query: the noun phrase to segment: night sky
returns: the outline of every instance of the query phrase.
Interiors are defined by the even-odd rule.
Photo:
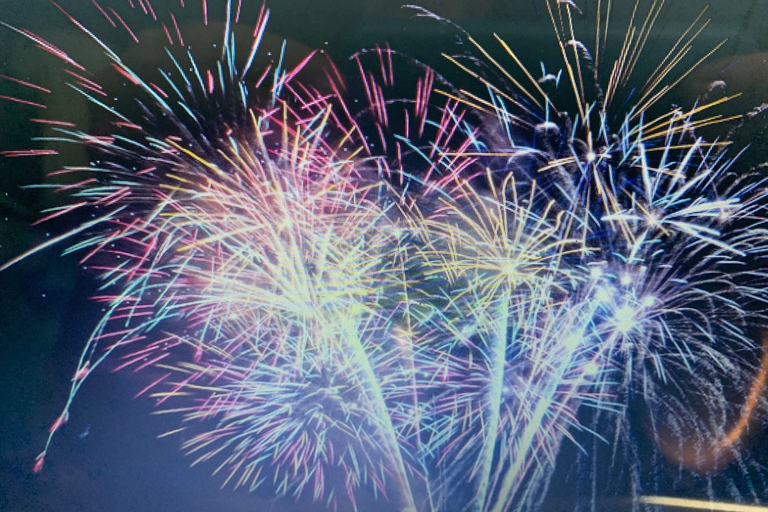
[[[98,288],[93,274],[78,267],[76,256],[59,256],[63,247],[57,246],[28,258],[0,274],[0,511],[7,512],[261,511],[311,510],[309,502],[274,501],[269,486],[254,493],[220,487],[224,477],[210,475],[215,466],[207,463],[193,468],[179,449],[181,437],[156,438],[176,426],[175,418],[153,415],[153,403],[145,397],[132,398],[148,381],[146,375],[109,371],[110,363],[99,368],[76,398],[68,423],[54,439],[41,474],[31,473],[35,458],[44,446],[47,430],[65,403],[80,351],[101,315],[100,307],[88,299]],[[445,35],[437,25],[432,35],[416,29],[396,1],[315,1],[285,0],[268,2],[272,15],[268,31],[311,48],[322,47],[347,70],[346,57],[360,48],[388,41],[394,47],[418,54]],[[51,204],[48,193],[19,188],[40,181],[45,170],[36,159],[0,159],[0,264],[67,228],[66,221],[31,227],[42,204]],[[434,0],[422,3],[487,39],[494,30],[529,46],[542,31],[551,38],[549,20],[537,18],[536,8],[543,8],[543,0],[468,2]],[[703,37],[702,45],[728,37],[730,41],[701,72],[702,78],[741,60],[732,55],[768,51],[768,32],[763,29],[768,7],[748,0],[714,1],[709,14],[715,20]],[[61,39],[61,34],[75,34],[57,10],[45,0],[6,0],[0,8],[0,20]],[[38,64],[32,42],[0,26],[0,73],[44,83],[48,70]],[[25,119],[33,113],[19,104],[0,100],[0,151],[27,146],[26,140],[34,135]],[[754,105],[766,100],[768,88],[754,76],[764,63],[754,56],[752,61],[730,69],[729,80],[744,84],[745,94],[737,105]],[[80,2],[75,9],[86,24],[95,16],[91,2]],[[762,451],[765,441],[754,440],[755,455],[768,465],[768,455]],[[683,8],[675,4],[662,21],[672,24]],[[373,508],[363,494],[361,510],[388,510],[386,504]],[[553,502],[549,511],[569,510],[570,505]],[[5,94],[9,82],[0,80],[0,94]],[[693,76],[688,86],[695,91],[697,76]],[[60,112],[78,106],[56,105]],[[56,104],[55,91],[45,101]],[[83,154],[73,154],[82,164]],[[756,149],[766,143],[755,140]]]

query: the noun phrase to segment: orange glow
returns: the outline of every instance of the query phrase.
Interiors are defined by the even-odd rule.
[[[657,445],[668,458],[677,462],[687,469],[700,472],[718,471],[733,459],[735,454],[733,450],[748,430],[757,412],[760,397],[766,388],[768,377],[768,332],[764,332],[763,337],[763,354],[758,372],[755,376],[741,414],[733,427],[721,438],[713,442],[708,452],[704,452],[700,447],[695,447],[689,442],[679,446],[662,440]],[[736,510],[730,508],[725,510]]]

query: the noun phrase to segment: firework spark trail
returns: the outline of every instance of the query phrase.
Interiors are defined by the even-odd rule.
[[[556,126],[548,125],[547,145],[537,154],[545,160],[537,171],[557,174],[555,180],[561,182],[554,196],[563,198],[573,191],[578,201],[557,201],[570,213],[579,213],[579,220],[571,225],[583,230],[584,252],[580,265],[573,268],[566,257],[562,270],[584,285],[574,287],[575,309],[584,301],[595,301],[594,316],[588,322],[596,332],[590,342],[598,347],[585,368],[616,368],[617,374],[604,373],[601,396],[609,396],[623,389],[636,387],[651,407],[658,406],[662,388],[673,378],[722,396],[706,380],[728,380],[727,371],[748,367],[738,354],[755,351],[754,329],[765,324],[757,309],[765,305],[764,271],[744,268],[744,263],[754,263],[765,252],[764,206],[764,178],[730,172],[733,161],[725,159],[717,144],[704,142],[694,131],[714,121],[712,117],[696,121],[693,117],[714,105],[703,105],[686,112],[645,121],[643,113],[669,89],[668,85],[636,111],[619,118],[622,136],[618,144],[612,141],[607,127],[609,106],[599,95],[593,104],[585,96],[580,61],[586,57],[575,52],[573,61],[566,52],[567,45],[559,35],[560,45],[580,112],[574,123],[586,132],[578,139]],[[503,124],[538,126],[527,108],[499,113],[499,88],[472,71],[471,75],[488,85],[490,100],[467,96],[466,105],[490,107]],[[514,485],[525,473],[507,472],[492,510],[504,510],[513,505]],[[554,9],[549,2],[553,25],[570,33],[569,41],[574,41],[569,4]],[[709,445],[714,447],[727,431],[725,424],[711,431]],[[599,127],[592,129],[588,113],[600,110]],[[510,48],[502,41],[503,48],[519,63]],[[662,73],[650,87],[655,87],[666,76]],[[518,152],[512,148],[506,154],[511,160]],[[490,66],[504,69],[488,56]],[[542,320],[540,316],[533,315],[533,326]],[[510,138],[510,148],[520,145]],[[701,367],[709,367],[709,373],[699,371]],[[570,236],[580,237],[577,229]],[[652,10],[646,23],[654,17]],[[590,284],[592,278],[602,282]]]
[[[723,149],[729,142],[706,142],[695,133],[699,128],[734,118],[699,117],[727,99],[697,106],[687,112],[675,111],[647,121],[645,115],[681,78],[662,84],[700,30],[675,54],[677,46],[661,61],[636,109],[614,115],[611,103],[632,71],[662,4],[650,9],[638,40],[628,36],[612,71],[608,97],[600,90],[598,66],[574,35],[570,3],[548,4],[579,113],[573,121],[552,102],[502,39],[498,40],[543,98],[541,103],[470,37],[481,54],[514,85],[505,89],[452,57],[448,59],[488,88],[488,100],[465,90],[443,93],[468,110],[491,112],[500,122],[509,142],[475,140],[476,133],[466,134],[472,148],[460,154],[464,158],[528,159],[533,155],[541,161],[524,188],[532,193],[548,174],[553,182],[542,199],[520,202],[516,194],[504,194],[504,206],[518,218],[532,205],[544,217],[553,199],[570,220],[560,237],[582,240],[581,258],[563,257],[557,268],[577,284],[542,285],[546,295],[569,289],[568,310],[589,312],[574,331],[560,335],[596,347],[574,355],[575,386],[563,394],[568,409],[575,410],[588,394],[581,389],[597,389],[599,398],[591,404],[599,411],[620,411],[610,397],[627,395],[629,389],[638,389],[650,408],[657,407],[666,387],[687,380],[705,396],[723,396],[718,387],[733,370],[749,383],[750,365],[742,356],[760,348],[754,341],[755,331],[766,324],[763,317],[765,273],[759,263],[765,251],[764,177],[731,170],[736,157],[726,158]],[[520,240],[503,233],[510,221],[494,223],[489,211],[478,212],[479,204],[456,206],[428,221],[427,234],[448,241],[426,259],[452,282],[461,268],[485,276],[505,276],[504,265],[514,270],[519,261],[503,247],[508,244],[520,255],[536,259],[536,252],[526,253],[527,245],[543,233],[532,223],[519,222],[531,230]],[[475,497],[476,509],[501,510],[531,506],[530,498],[517,493],[522,481],[531,477],[530,468],[521,469],[512,464],[489,481],[490,469],[505,444],[496,445],[502,377],[499,353],[490,342],[477,352],[488,361],[477,372],[489,380],[469,396],[487,396],[487,403],[465,417],[487,418],[473,444],[483,447],[478,462],[483,468]],[[546,301],[524,320],[505,320],[516,307],[501,307],[490,317],[499,323],[492,338],[504,337],[511,346],[518,344],[516,325],[538,326],[554,307]],[[451,282],[451,287],[433,291],[436,296],[459,297],[470,292],[468,303],[456,308],[463,321],[480,325],[473,315],[496,297],[489,286],[481,293],[472,292],[474,284]],[[700,427],[710,437],[703,444],[717,450],[730,431],[726,424]],[[553,440],[552,431],[569,424],[567,415],[549,425],[536,417],[530,424]],[[591,101],[585,93],[583,60],[597,80],[597,96]],[[466,449],[467,423],[462,423],[449,446]],[[539,106],[548,105],[540,114],[509,94],[510,87]],[[541,137],[537,149],[534,135],[528,145],[520,143],[521,126]],[[489,234],[470,241],[474,219]],[[682,422],[691,405],[681,399],[677,414]],[[523,404],[536,404],[536,390],[530,390]],[[466,333],[457,329],[451,332],[452,340],[466,339]],[[499,250],[496,254],[471,254],[476,248]],[[440,318],[443,327],[462,323],[456,319]],[[445,218],[470,219],[458,228]],[[710,407],[716,418],[728,401]],[[497,487],[498,493],[486,503],[489,485]],[[538,337],[539,344],[557,347],[545,337]],[[554,359],[541,353],[530,362]],[[614,121],[619,127],[617,139],[609,127]],[[537,457],[509,457],[529,463]],[[527,435],[518,422],[513,432]],[[493,178],[481,190],[494,189]],[[468,238],[465,244],[455,242],[461,235]],[[466,387],[472,377],[459,378]]]
[[[182,447],[199,462],[216,461],[227,482],[253,489],[271,482],[277,495],[303,495],[336,509],[342,494],[355,509],[358,489],[367,485],[405,512],[458,508],[494,512],[535,509],[544,500],[564,439],[584,448],[582,438],[628,440],[633,434],[626,412],[638,395],[651,414],[661,453],[681,452],[692,423],[701,448],[737,458],[742,425],[763,404],[757,397],[764,374],[747,360],[756,351],[755,332],[765,327],[766,275],[761,262],[767,246],[764,178],[735,170],[738,156],[726,153],[728,141],[705,141],[696,131],[729,120],[710,113],[722,100],[653,117],[654,108],[689,71],[673,75],[706,22],[699,15],[649,77],[633,107],[617,108],[664,2],[655,1],[637,27],[638,3],[607,79],[602,75],[611,10],[599,8],[594,53],[577,38],[573,18],[582,12],[574,2],[546,1],[566,78],[553,94],[525,68],[511,46],[496,36],[510,67],[462,31],[479,57],[446,56],[447,60],[483,87],[487,96],[453,85],[431,68],[421,65],[411,99],[393,98],[397,54],[389,46],[355,54],[363,107],[349,101],[354,89],[331,63],[328,93],[297,79],[312,54],[287,71],[279,64],[253,68],[270,12],[263,6],[255,23],[245,65],[238,70],[233,41],[241,7],[225,2],[226,22],[219,61],[208,70],[191,56],[168,53],[170,70],[160,86],[134,72],[104,41],[57,5],[67,18],[104,50],[115,71],[135,88],[142,120],[99,99],[102,90],[65,51],[25,30],[12,28],[77,70],[75,89],[116,121],[110,132],[87,133],[58,123],[58,138],[87,146],[100,155],[99,164],[68,170],[98,175],[61,186],[75,198],[70,206],[48,212],[46,219],[94,207],[100,216],[5,264],[3,269],[39,250],[64,241],[103,277],[106,313],[82,353],[68,399],[34,468],[40,472],[53,435],[66,423],[72,402],[93,369],[109,360],[135,371],[151,366],[163,372],[140,392],[156,398],[161,412],[182,416],[181,430],[193,433]],[[736,428],[726,420],[731,412],[723,389],[730,380],[750,396]],[[139,42],[130,17],[99,9],[108,23]],[[182,34],[174,15],[163,25],[169,44]],[[264,95],[253,99],[245,74]],[[43,154],[43,150],[5,151],[5,155]],[[692,410],[705,403],[706,415],[696,418]],[[560,105],[559,91],[575,106]],[[142,2],[144,17],[157,18]]]
[[[144,226],[121,232],[117,239],[139,246],[140,251],[120,251],[134,259],[108,271],[112,283],[125,282],[123,294],[108,299],[113,309],[109,322],[125,321],[127,329],[107,334],[120,336],[110,349],[140,341],[160,323],[185,319],[189,333],[170,345],[153,343],[126,356],[123,366],[157,364],[174,348],[192,344],[203,364],[169,393],[154,395],[165,399],[203,386],[197,381],[234,381],[235,391],[222,392],[222,384],[213,384],[208,402],[224,401],[229,407],[216,406],[189,413],[188,418],[204,418],[219,413],[217,433],[229,432],[222,446],[198,458],[206,460],[242,439],[220,425],[241,422],[240,404],[254,402],[246,434],[262,434],[265,439],[253,440],[244,454],[237,448],[220,467],[230,465],[230,479],[242,468],[241,484],[255,471],[254,482],[258,481],[261,454],[269,447],[277,464],[287,467],[277,491],[284,494],[291,486],[297,494],[314,478],[314,497],[321,498],[327,492],[318,459],[344,468],[350,494],[362,479],[370,477],[381,492],[385,491],[384,474],[375,475],[380,465],[369,453],[385,453],[386,467],[392,467],[405,499],[409,497],[404,465],[382,391],[382,371],[372,365],[370,351],[383,349],[361,339],[376,333],[382,282],[389,280],[384,251],[397,243],[387,215],[365,196],[378,197],[376,190],[358,185],[350,189],[349,163],[332,159],[311,162],[306,155],[321,160],[315,149],[324,127],[308,124],[310,136],[306,141],[299,132],[282,136],[295,142],[277,155],[269,155],[258,129],[253,130],[258,148],[238,146],[222,156],[230,171],[196,157],[168,175],[169,181],[157,189],[159,208],[144,219]],[[268,408],[278,403],[296,404],[296,395],[318,380],[319,390],[304,397],[308,404],[327,387],[347,400],[358,395],[359,405],[329,403],[329,410],[293,412],[282,407],[261,415],[253,397],[268,391],[273,400],[264,405]],[[347,419],[340,430],[360,447],[353,453],[305,439],[316,429],[318,438],[331,437],[339,415]],[[202,434],[188,444],[191,452],[210,447],[213,440]],[[248,372],[235,371],[243,358],[252,362]],[[379,432],[357,440],[351,434],[359,430]],[[346,383],[337,384],[328,376],[337,373],[346,376]],[[178,156],[196,156],[178,147]],[[299,476],[296,459],[308,473]],[[208,172],[213,176],[206,181],[199,178]],[[326,420],[313,419],[313,414],[322,414]],[[376,364],[386,366],[387,356]],[[209,350],[215,359],[206,362]]]
[[[237,450],[221,465],[230,464],[230,479],[245,463],[241,484],[257,470],[253,483],[257,483],[264,451],[272,447],[282,483],[276,491],[298,493],[313,480],[315,499],[327,493],[319,459],[344,469],[350,499],[361,480],[370,480],[385,493],[385,472],[394,476],[405,511],[414,509],[396,433],[388,414],[380,366],[391,365],[390,356],[368,354],[381,348],[367,340],[384,320],[377,303],[387,271],[386,258],[375,252],[395,243],[387,214],[366,196],[378,197],[377,189],[353,180],[351,160],[338,159],[322,138],[328,116],[296,119],[284,104],[258,117],[251,112],[252,130],[248,146],[232,141],[229,147],[214,147],[204,139],[194,138],[165,99],[168,95],[142,80],[109,51],[118,72],[149,95],[162,116],[169,116],[180,134],[148,139],[147,146],[118,136],[107,141],[81,132],[64,132],[74,140],[95,146],[107,154],[148,163],[148,171],[136,174],[118,167],[90,169],[112,174],[114,181],[98,187],[84,185],[75,195],[94,205],[117,206],[112,213],[99,219],[103,232],[68,249],[89,251],[84,261],[101,254],[123,260],[102,266],[107,288],[123,290],[117,295],[103,295],[109,311],[83,352],[68,403],[51,430],[51,436],[65,423],[72,400],[89,373],[116,350],[129,348],[120,366],[138,369],[176,358],[191,345],[197,370],[162,396],[163,400],[198,389],[211,391],[207,403],[229,403],[229,409],[202,406],[191,418],[219,414],[236,426],[240,414],[226,415],[250,397],[239,388],[223,393],[217,382],[243,379],[240,388],[249,382],[275,383],[274,399],[292,403],[298,391],[337,372],[347,377],[347,383],[319,382],[319,392],[349,386],[343,397],[363,395],[357,408],[346,412],[347,424],[329,414],[350,408],[345,402],[330,411],[318,411],[332,419],[317,420],[315,411],[303,411],[292,424],[290,411],[278,409],[261,428],[255,419],[245,432],[259,434],[246,454]],[[150,341],[157,326],[186,320],[187,332]],[[335,425],[350,447],[334,448],[320,441]],[[125,204],[148,206],[135,220],[120,216]],[[264,134],[278,133],[279,150],[267,150]],[[212,443],[202,434],[188,446],[193,452]],[[240,438],[236,435],[199,459],[208,459]],[[250,372],[236,371],[240,360],[251,358]],[[88,96],[91,100],[127,123],[125,116]],[[193,142],[198,151],[191,151],[174,140]],[[278,68],[275,83],[281,86],[287,81]],[[182,104],[182,111],[195,117],[192,108]],[[40,471],[47,447],[35,465]],[[317,434],[307,441],[311,425]],[[184,76],[189,96],[192,82]],[[286,423],[275,433],[276,422]],[[214,156],[217,164],[200,155]]]
[[[513,410],[504,372],[517,374],[514,378],[536,380],[536,368],[530,369],[530,375],[520,368],[507,368],[524,360],[535,366],[552,358],[525,354],[526,350],[549,349],[549,343],[540,343],[538,347],[528,347],[517,330],[550,307],[549,290],[557,289],[557,279],[550,276],[567,242],[559,239],[560,232],[558,219],[549,219],[551,208],[544,207],[540,213],[518,207],[514,179],[510,176],[488,197],[481,196],[464,179],[451,188],[451,201],[444,201],[425,222],[426,232],[430,238],[423,251],[427,273],[444,275],[456,286],[455,290],[441,292],[452,299],[447,310],[460,312],[463,321],[472,321],[477,354],[487,367],[478,366],[468,374],[487,375],[487,381],[474,390],[461,378],[454,384],[470,402],[477,402],[462,413],[470,423],[475,423],[472,418],[482,418],[480,429],[459,450],[460,454],[472,446],[481,446],[479,457],[470,450],[469,458],[476,457],[479,487],[475,506],[479,511],[485,508],[494,457],[501,436],[510,438],[510,444],[530,444],[539,435],[530,433],[529,424],[536,430],[544,425],[534,411],[537,403],[553,404],[551,396],[537,397],[537,391],[528,392],[516,404],[519,410]],[[517,446],[511,456],[514,460],[530,462],[535,459],[521,446]],[[448,438],[460,438],[467,435],[461,422],[456,422],[457,431]],[[526,199],[532,207],[539,207],[534,187]],[[454,323],[441,318],[436,328]],[[501,425],[503,412],[510,416],[506,425]],[[456,337],[449,332],[449,350]],[[511,197],[510,206],[500,199]],[[512,357],[507,352],[511,350],[519,353]],[[541,290],[548,291],[540,297]]]

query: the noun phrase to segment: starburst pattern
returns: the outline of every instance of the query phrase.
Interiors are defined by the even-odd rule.
[[[262,6],[244,62],[235,58],[234,26],[239,24],[240,3],[223,2],[226,20],[220,59],[207,69],[188,54],[168,52],[170,69],[157,84],[134,72],[103,40],[56,4],[65,16],[104,50],[115,72],[130,85],[141,114],[102,101],[101,86],[79,74],[86,69],[62,49],[23,29],[10,27],[64,62],[76,77],[74,87],[114,121],[107,131],[86,132],[56,120],[57,139],[89,147],[99,158],[88,168],[68,168],[65,174],[86,174],[59,187],[71,193],[72,203],[49,212],[43,220],[88,210],[94,218],[5,264],[3,269],[39,250],[64,242],[101,276],[106,313],[83,350],[66,404],[34,468],[40,472],[53,435],[66,423],[73,400],[93,369],[107,360],[134,371],[153,366],[158,376],[141,391],[157,400],[159,412],[180,416],[185,451],[238,487],[272,486],[277,495],[305,496],[332,507],[356,507],[359,490],[367,487],[399,510],[503,512],[541,507],[564,445],[579,446],[578,466],[592,463],[586,446],[604,443],[629,466],[645,463],[633,447],[638,433],[626,411],[641,406],[647,413],[658,451],[684,469],[705,472],[741,458],[739,439],[764,403],[765,363],[759,362],[766,303],[766,183],[759,173],[739,168],[739,157],[726,140],[708,141],[698,133],[706,126],[732,121],[711,113],[729,98],[656,113],[666,94],[691,71],[677,71],[704,25],[702,12],[638,89],[625,92],[664,3],[654,0],[644,15],[638,0],[616,59],[607,55],[611,5],[597,2],[595,42],[591,49],[576,33],[574,17],[584,15],[574,1],[546,1],[563,71],[536,79],[507,42],[496,36],[501,58],[453,25],[473,52],[445,59],[470,85],[460,86],[418,63],[411,98],[396,96],[394,62],[403,59],[387,45],[354,55],[360,82],[349,81],[329,62],[323,87],[300,79],[313,54],[284,70],[281,57],[263,70],[253,69],[270,12]],[[101,11],[106,21],[137,39],[129,24],[112,8]],[[170,45],[183,39],[173,14],[162,23]],[[6,150],[6,156],[45,155],[50,149]],[[644,493],[644,482],[636,476],[630,484],[635,497]],[[139,3],[146,16],[157,19],[149,3]],[[746,394],[740,410],[728,396]],[[416,15],[440,18],[417,8]]]

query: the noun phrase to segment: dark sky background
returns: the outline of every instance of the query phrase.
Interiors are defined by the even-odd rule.
[[[76,258],[60,256],[60,246],[30,257],[0,274],[0,512],[182,511],[186,512],[310,510],[308,503],[290,504],[272,501],[270,488],[254,493],[219,489],[221,478],[211,477],[211,465],[189,468],[189,460],[179,452],[179,437],[157,439],[157,435],[174,427],[173,420],[151,414],[151,401],[131,398],[146,382],[129,373],[111,373],[106,367],[98,369],[77,397],[68,423],[55,437],[41,475],[31,474],[35,457],[43,448],[49,427],[64,405],[79,353],[102,312],[87,298],[97,290],[93,275],[78,268]],[[272,10],[268,32],[312,48],[325,48],[342,69],[350,69],[345,57],[360,48],[386,42],[410,54],[431,56],[454,43],[448,32],[435,23],[414,22],[397,1],[330,0],[326,1],[278,0],[267,3]],[[692,98],[729,66],[729,87],[746,91],[738,106],[756,105],[768,99],[768,67],[755,52],[768,52],[768,31],[763,28],[768,17],[768,5],[756,0],[714,0],[708,14],[714,21],[697,44],[708,47],[727,37],[730,42],[681,88],[681,98]],[[0,159],[0,264],[14,257],[67,225],[58,222],[31,228],[40,208],[51,200],[49,193],[19,188],[42,180],[45,169],[37,159]],[[496,30],[517,48],[529,48],[535,66],[541,37],[552,40],[551,25],[545,14],[544,0],[428,1],[421,4],[452,19],[484,41]],[[0,4],[0,20],[41,33],[57,42],[79,36],[56,9],[45,0],[3,0]],[[48,60],[28,40],[0,26],[0,73],[41,83],[50,83]],[[32,133],[26,120],[31,110],[0,99],[0,151],[24,147]],[[692,18],[692,2],[671,2],[662,16],[657,37],[678,33]],[[99,17],[89,1],[63,1],[86,25]],[[74,105],[58,104],[55,93],[47,98],[52,110],[65,113]],[[8,82],[0,81],[0,94],[15,94]],[[154,0],[155,7],[171,3],[177,12],[178,1]],[[88,110],[70,111],[73,117],[88,115]],[[76,152],[72,156],[81,165],[85,156]]]

